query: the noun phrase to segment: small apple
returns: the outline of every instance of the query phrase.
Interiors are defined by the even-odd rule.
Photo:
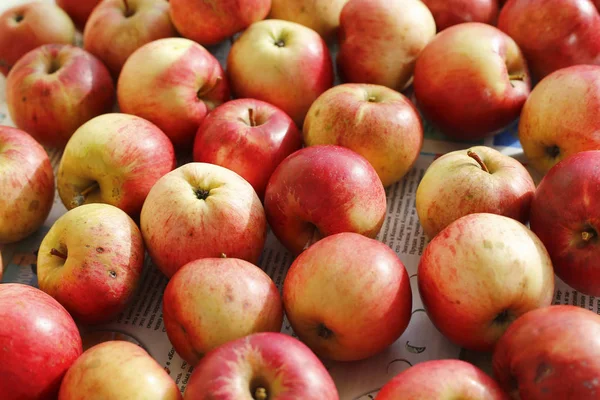
[[[444,229],[426,246],[418,267],[418,286],[422,301],[431,320],[444,336],[461,347],[476,351],[490,351],[512,321],[528,311],[550,305],[554,294],[554,273],[549,255],[539,238],[523,224],[509,217],[487,213],[475,213],[459,218]]]
[[[152,187],[158,179],[175,168],[176,162],[173,146],[164,133],[153,124],[141,118],[126,114],[112,113],[98,116],[80,127],[73,135],[65,148],[58,168],[57,181],[58,191],[62,201],[67,209],[72,209],[83,204],[98,203],[106,203],[118,207],[134,218],[138,217],[145,199]]]
[[[342,84],[327,90],[311,106],[305,120],[303,130],[304,143],[308,146],[330,144],[346,147],[365,157],[374,168],[385,187],[397,182],[412,168],[418,157],[423,144],[423,127],[419,114],[410,100],[400,93],[383,86],[366,84]]]
[[[471,148],[447,153],[434,161],[426,171],[418,186],[416,194],[416,208],[423,231],[431,239],[452,222],[465,215],[475,213],[490,213],[502,215],[515,219],[525,224],[529,219],[530,206],[535,192],[535,183],[526,168],[517,160],[490,147],[476,146]]]
[[[202,258],[215,258],[224,255],[230,258],[238,258],[256,264],[262,252],[266,238],[267,226],[264,210],[260,200],[251,185],[236,173],[218,165],[197,162],[186,164],[165,175],[157,181],[146,198],[141,212],[140,225],[147,249],[156,266],[169,278],[187,263]]]
[[[237,173],[249,182],[258,194],[259,198],[263,199],[267,183],[275,168],[288,156],[302,147],[302,135],[290,117],[277,107],[263,101],[252,99],[238,99],[226,103],[218,107],[208,115],[198,129],[194,144],[194,161],[216,164],[227,168]]]
[[[69,368],[82,353],[82,341],[77,326],[67,311],[54,299],[42,291],[31,286],[15,283],[0,284],[0,390],[3,400],[55,400],[63,377]]]
[[[5,10],[0,16],[0,72],[6,76],[17,61],[28,52],[44,44],[75,44],[75,27],[69,16],[54,3],[33,1],[21,4]]]
[[[79,30],[83,31],[86,23],[89,16],[93,10],[102,0],[56,0],[56,4],[62,8],[72,19],[76,26]]]
[[[499,12],[498,0],[422,0],[431,12],[434,18],[438,32],[443,30],[451,26],[469,22],[480,22],[495,26]]]
[[[84,352],[69,369],[64,378],[61,385],[58,400],[96,400],[119,399],[169,400],[182,400],[181,393],[175,382],[169,375],[144,349],[137,345],[126,341],[115,340],[101,343],[92,347]]]
[[[414,92],[419,109],[423,112],[424,116],[451,138],[462,140],[476,140],[490,135],[512,122],[518,117],[530,91],[530,80],[525,59],[516,43],[505,33],[490,25],[473,22],[456,25],[441,32],[430,42],[417,59],[414,75]]]
[[[265,101],[278,107],[288,114],[300,128],[310,106],[318,96],[333,85],[334,73],[329,49],[323,39],[313,30],[297,23],[279,20],[266,20],[252,24],[233,44],[227,58],[227,68],[233,93],[239,98],[253,98]]]
[[[320,360],[304,344],[290,336],[280,333],[267,332],[257,333],[226,343],[206,355],[194,369],[184,393],[184,400],[209,400],[218,395],[225,399],[255,399],[282,400],[291,399],[314,400],[339,400],[337,389],[331,377]]]
[[[15,65],[7,77],[6,90],[8,110],[16,126],[26,131],[42,144],[51,147],[63,147],[78,127],[95,116],[111,111],[115,97],[115,90],[109,73],[105,66],[94,56],[82,49],[69,45],[50,44],[39,47],[23,56]]]
[[[11,127],[0,125],[0,244],[12,243],[17,242],[29,236],[40,228],[48,216],[53,204],[55,193],[54,175],[52,165],[44,148],[25,132]]]
[[[153,122],[170,138],[176,149],[189,150],[192,146],[196,132],[201,122],[212,109],[228,100],[230,96],[228,80],[218,60],[202,46],[190,40],[182,38],[167,38],[154,41],[139,48],[127,59],[119,77],[117,90],[119,106],[122,112],[139,116]]]
[[[323,37],[328,38],[332,36],[336,33],[340,23],[340,16],[342,8],[349,0],[273,0],[268,18],[286,20],[295,22],[313,29]]]

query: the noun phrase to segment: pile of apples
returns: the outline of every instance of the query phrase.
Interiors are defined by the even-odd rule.
[[[467,349],[493,353],[494,379],[466,361],[440,360],[421,363],[399,374],[382,388],[376,399],[598,399],[600,386],[600,316],[575,306],[552,305],[556,276],[584,294],[600,297],[600,208],[600,12],[591,0],[403,0],[242,0],[236,1],[158,0],[57,0],[57,4],[30,2],[0,14],[0,70],[6,77],[6,99],[15,128],[0,125],[0,244],[16,243],[34,234],[47,219],[57,191],[67,211],[53,225],[40,244],[37,263],[39,289],[18,284],[0,284],[0,396],[3,400],[78,399],[339,399],[338,392],[321,359],[351,362],[378,354],[400,338],[410,322],[413,300],[408,274],[397,253],[376,239],[387,211],[386,189],[401,180],[413,167],[423,146],[423,119],[457,141],[478,140],[497,133],[519,118],[519,139],[529,164],[544,177],[537,186],[526,168],[518,161],[486,146],[469,147],[440,156],[431,164],[418,186],[415,206],[428,242],[418,268],[418,292],[434,325],[451,341]],[[109,341],[85,349],[77,326],[100,324],[114,319],[133,299],[147,258],[170,280],[163,295],[164,325],[174,349],[194,370],[183,395],[166,371],[140,347],[123,341]],[[294,257],[281,291],[258,265],[269,228]],[[224,69],[211,50],[230,38],[232,42]],[[56,173],[46,149],[63,150]],[[280,334],[285,314],[298,338]],[[74,46],[77,28],[83,33],[83,47]],[[334,86],[334,62],[344,84]],[[335,60],[328,48],[339,46]]]

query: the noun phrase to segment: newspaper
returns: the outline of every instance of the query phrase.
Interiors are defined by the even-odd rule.
[[[415,165],[401,181],[386,189],[388,207],[384,223],[377,238],[391,247],[407,268],[410,278],[413,296],[413,311],[409,327],[394,344],[379,354],[363,361],[343,363],[322,360],[336,383],[341,400],[373,399],[381,387],[394,376],[412,365],[432,359],[461,358],[472,362],[490,373],[490,355],[465,351],[450,342],[435,328],[425,312],[417,287],[417,267],[427,240],[421,229],[415,207],[415,195],[417,187],[426,170],[436,157],[447,152],[477,145],[488,145],[527,164],[517,137],[517,122],[491,137],[473,142],[455,142],[450,140],[425,121],[425,139],[421,154]],[[147,256],[138,291],[128,307],[110,323],[98,326],[80,326],[86,348],[100,341],[112,339],[129,340],[143,346],[165,369],[184,392],[193,368],[181,359],[169,341],[164,327],[162,309],[162,295],[168,281]],[[21,242],[1,248],[5,269],[4,282],[18,282],[36,286],[36,253],[41,241],[52,225],[66,211],[57,194],[53,208],[43,227],[33,235]],[[286,272],[293,259],[269,230],[263,253],[258,264],[268,273],[281,291]],[[600,313],[600,299],[580,294],[557,279],[554,303],[576,305]],[[0,124],[14,126],[7,112],[4,77],[0,77]],[[230,46],[229,42],[208,48],[223,64]],[[48,151],[56,171],[61,155],[59,151]],[[12,5],[25,2],[24,0],[2,0],[0,12]],[[289,323],[285,318],[282,332],[294,335]],[[540,176],[530,169],[535,181],[539,181]],[[331,43],[332,55],[336,53],[335,43]]]

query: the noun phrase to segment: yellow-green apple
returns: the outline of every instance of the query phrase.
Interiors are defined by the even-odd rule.
[[[49,44],[37,48],[28,53],[17,62],[7,77],[6,91],[8,110],[16,126],[26,131],[42,144],[51,147],[63,147],[77,128],[87,121],[96,116],[110,111],[114,104],[115,94],[114,86],[108,70],[97,58],[84,50],[71,45]]]
[[[48,216],[53,204],[55,193],[54,173],[48,155],[42,146],[26,133],[14,128],[0,125],[0,244],[12,243],[17,242],[32,234],[40,228]]]
[[[343,7],[340,19],[339,42],[339,51],[337,55],[337,65],[343,79],[348,82],[378,84],[400,91],[407,86],[412,77],[417,57],[435,35],[436,29],[434,18],[425,5],[420,0],[351,0]]]
[[[589,150],[600,150],[600,116],[596,111],[600,106],[600,66],[588,65],[579,65],[558,70],[547,76],[535,86],[524,106],[520,117],[518,130],[519,138],[523,151],[531,165],[538,171],[543,174],[564,158],[579,152]]]
[[[109,113],[97,117],[82,125],[74,134],[65,147],[58,169],[57,178],[58,191],[62,201],[67,209],[72,209],[83,204],[98,203],[106,203],[118,207],[134,218],[138,217],[145,199],[153,185],[164,175],[175,168],[176,160],[173,147],[167,136],[155,125],[140,117],[119,113]]]
[[[175,382],[157,361],[152,358],[141,346],[125,341],[113,340],[98,344],[86,350],[73,364],[66,374],[60,386],[58,400],[96,400],[119,399],[169,400],[181,400],[181,393]]]
[[[537,188],[531,206],[530,227],[542,241],[550,254],[556,275],[573,288],[587,295],[600,297],[600,270],[597,266],[597,262],[600,257],[600,211],[594,201],[600,197],[600,172],[597,167],[600,163],[600,150],[579,152],[566,158],[554,166],[543,178]]]
[[[518,117],[531,89],[529,75],[525,59],[516,43],[505,33],[490,25],[474,22],[452,26],[439,33],[422,52],[416,62],[413,85],[418,107],[429,120],[447,135],[455,139],[468,140],[476,140],[492,134],[510,123]]]
[[[82,352],[82,341],[76,324],[67,311],[53,298],[37,288],[17,283],[0,284],[0,367],[0,390],[3,400],[55,400],[59,390],[61,380],[69,368]]]
[[[272,3],[268,18],[286,20],[298,23],[313,29],[323,37],[328,38],[337,32],[340,22],[340,16],[342,8],[349,0],[272,0]]]
[[[549,255],[540,239],[523,224],[509,217],[487,213],[475,213],[459,218],[444,229],[426,246],[418,267],[418,286],[422,301],[431,320],[444,336],[464,348],[477,351],[490,351],[512,321],[528,311],[550,305],[554,294],[554,273]]]
[[[84,48],[102,60],[110,70],[114,78],[117,78],[123,65],[129,56],[138,48],[145,44],[158,39],[177,36],[177,32],[171,21],[169,14],[169,2],[165,0],[104,0],[93,10],[86,24],[83,34]]]
[[[209,400],[218,396],[224,399],[284,400],[289,399],[318,400],[339,400],[337,389],[331,377],[320,360],[303,343],[292,337],[281,333],[265,332],[254,334],[226,343],[206,355],[194,369],[184,393],[184,400]]]
[[[219,106],[207,116],[198,129],[195,140],[193,153],[194,161],[210,163],[220,165],[236,172],[251,184],[257,193],[260,199],[263,199],[267,183],[275,168],[288,156],[302,147],[302,135],[291,118],[280,109],[268,103],[254,99],[237,99]]]
[[[418,186],[416,193],[416,210],[424,233],[431,239],[452,222],[465,215],[475,213],[490,213],[502,215],[515,219],[525,224],[529,219],[530,206],[536,189],[534,181],[525,167],[513,157],[505,155],[490,147],[476,146],[471,148],[447,153],[434,161],[426,171]]]
[[[170,138],[176,149],[191,150],[198,127],[207,114],[214,108],[230,98],[228,80],[218,60],[202,46],[190,40],[182,38],[166,38],[151,42],[137,49],[126,61],[119,77],[117,89],[119,106],[122,112],[139,116],[156,124]]]
[[[418,157],[423,144],[423,127],[419,114],[410,100],[400,93],[383,86],[367,84],[342,84],[327,90],[313,103],[306,117],[303,128],[303,138],[306,146],[331,144],[346,147],[365,157],[374,168],[385,187],[397,182],[412,168]]]
[[[533,76],[539,80],[556,70],[575,65],[586,64],[600,64],[600,15],[597,8],[591,0],[510,0],[503,6],[498,19],[498,28],[505,32],[513,38],[524,53]]]
[[[438,32],[443,30],[451,26],[467,22],[479,22],[494,25],[496,24],[499,12],[498,0],[422,0],[431,12],[434,18]]]
[[[135,222],[124,212],[118,208],[107,204],[88,204],[71,210],[62,215],[52,226],[44,238],[39,248],[37,260],[37,272],[39,288],[53,297],[66,308],[76,320],[88,324],[107,322],[120,313],[131,299],[137,288],[144,261],[144,249],[142,236]]]
[[[312,349],[318,356],[340,361],[353,361],[367,358],[382,351],[398,339],[408,326],[412,309],[412,293],[408,274],[402,262],[393,250],[385,244],[359,234],[346,232],[329,236],[314,244],[295,259],[286,276],[283,288],[283,299],[286,315],[298,337]]]
[[[233,44],[227,58],[227,68],[233,93],[238,97],[253,98],[271,103],[285,111],[300,128],[310,106],[318,96],[333,85],[333,66],[329,50],[323,39],[314,30],[293,22],[271,19],[252,24]]]
[[[201,258],[215,258],[224,255],[230,258],[238,258],[256,264],[262,252],[266,238],[267,224],[263,207],[260,200],[251,185],[235,172],[214,164],[193,162],[184,165],[165,175],[156,182],[145,201],[141,212],[140,225],[147,249],[153,261],[166,276],[170,277],[185,264]]]
[[[366,159],[353,151],[340,146],[330,145],[318,145],[304,148],[288,156],[275,170],[268,182],[265,194],[264,206],[269,224],[274,234],[284,246],[294,254],[300,254],[303,250],[324,237],[337,233],[352,232],[373,238],[377,235],[383,223],[387,204],[385,190],[376,172]]]
[[[208,45],[216,44],[246,28],[253,23],[264,19],[268,14],[271,4],[271,0],[200,1],[178,0],[170,0],[171,7],[170,14],[173,22],[181,35],[201,44]]]
[[[0,15],[0,73],[7,75],[15,63],[24,55],[30,51],[44,44],[73,44],[75,40],[75,27],[68,14],[51,2],[35,2],[24,2],[24,3],[6,10]]]
[[[513,323],[499,341],[493,354],[493,371],[500,385],[516,399],[539,400],[570,399],[585,400],[597,400],[600,381],[600,317],[595,312],[572,305],[554,305],[528,312]]]
[[[495,380],[476,366],[464,361],[455,359],[442,359],[422,362],[417,364],[402,372],[385,384],[377,395],[377,400],[387,400],[408,399],[412,400],[453,399],[486,400],[509,400],[509,396],[503,391]]]
[[[243,260],[231,258],[205,258],[187,263],[173,275],[165,290],[163,298],[163,313],[164,323],[168,337],[178,354],[190,365],[195,366],[206,353],[230,341],[259,332],[281,332],[283,317],[282,301],[277,286],[265,272],[255,265]]]
[[[79,30],[83,31],[88,18],[92,11],[102,0],[56,0],[56,4],[62,8],[71,18]]]

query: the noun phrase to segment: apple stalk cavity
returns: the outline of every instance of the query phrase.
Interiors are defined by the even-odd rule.
[[[59,250],[52,248],[50,251],[50,253],[51,255],[59,257],[65,260],[67,259],[67,254],[64,253]]]
[[[78,194],[74,197],[71,204],[73,208],[76,207],[80,206],[84,204],[87,196],[91,193],[96,191],[100,189],[98,182],[93,182],[93,183],[84,189]]]
[[[217,76],[213,83],[210,86],[206,87],[202,87],[198,90],[197,95],[198,99],[201,100],[208,94],[212,92],[218,85],[222,79],[220,76]]]

